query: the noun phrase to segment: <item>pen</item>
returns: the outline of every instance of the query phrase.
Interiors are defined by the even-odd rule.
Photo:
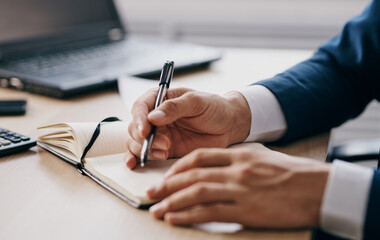
[[[155,109],[160,106],[165,99],[167,91],[169,88],[173,76],[174,68],[174,62],[172,61],[167,61],[164,65],[161,74],[159,85],[158,92],[154,108]],[[143,144],[141,152],[141,167],[144,167],[152,147],[153,142],[155,135],[156,130],[156,126],[152,126],[152,128],[150,132],[144,141]]]

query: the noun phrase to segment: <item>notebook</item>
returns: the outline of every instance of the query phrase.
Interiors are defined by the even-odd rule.
[[[128,136],[128,122],[118,121],[116,122],[102,123],[100,134],[83,160],[83,166],[81,166],[81,157],[92,136],[98,124],[94,122],[62,123],[45,126],[39,128],[42,134],[38,140],[38,145],[76,167],[83,174],[89,177],[134,207],[143,209],[147,208],[155,202],[146,195],[147,188],[162,181],[164,174],[176,159],[172,159],[165,161],[148,161],[147,165],[143,168],[137,167],[133,170],[128,169],[125,165],[123,158],[127,150],[125,142]]]
[[[41,135],[38,140],[38,145],[48,151],[71,164],[78,169],[80,173],[89,177],[96,182],[134,207],[142,209],[147,209],[157,201],[149,198],[146,194],[146,190],[151,186],[160,183],[163,179],[165,173],[177,159],[169,159],[165,161],[148,161],[144,167],[137,166],[133,171],[127,168],[124,162],[124,155],[127,150],[126,145],[126,140],[128,136],[128,123],[123,121],[114,121],[112,122],[105,122],[100,124],[95,122],[61,123],[40,127]],[[263,150],[269,150],[259,143],[244,143],[231,146],[233,148],[248,147],[252,149]],[[98,126],[100,126],[100,133],[83,159],[82,156],[91,141]]]

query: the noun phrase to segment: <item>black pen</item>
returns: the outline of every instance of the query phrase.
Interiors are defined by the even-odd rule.
[[[155,109],[165,100],[167,91],[169,88],[173,76],[174,68],[174,63],[173,61],[169,61],[164,64],[161,74],[159,85],[158,92],[154,108]],[[144,141],[141,152],[141,167],[145,167],[144,166],[147,160],[152,147],[153,142],[155,135],[156,130],[156,126],[152,126],[152,128],[146,139]]]

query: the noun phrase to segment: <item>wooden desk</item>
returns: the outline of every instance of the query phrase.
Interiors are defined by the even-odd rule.
[[[189,239],[310,239],[310,231],[305,230],[289,231],[272,231],[242,230],[232,234],[213,234],[195,228],[173,227],[152,218],[147,211],[134,209],[86,177],[82,176],[70,165],[50,154],[35,147],[28,152],[0,158],[0,239]],[[12,117],[0,117],[0,127],[5,128],[28,135],[34,138],[38,137],[37,127],[43,125],[56,122],[97,121],[109,116],[127,117],[127,113],[116,90],[111,90],[68,100],[61,100],[0,88],[0,99],[23,98],[28,99],[28,110],[26,116]],[[275,73],[283,70],[310,55],[310,51],[294,51],[231,49],[226,51],[224,58],[209,69],[175,77],[180,81],[191,80],[216,81],[222,84],[235,83],[247,84],[252,81],[270,77]],[[329,134],[323,134],[276,150],[296,155],[310,157],[320,160],[325,159]]]

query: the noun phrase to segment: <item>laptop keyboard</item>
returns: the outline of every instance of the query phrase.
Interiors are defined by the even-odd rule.
[[[137,41],[120,41],[122,42],[117,42],[90,47],[87,48],[62,52],[20,60],[15,60],[8,63],[8,68],[15,71],[25,73],[33,73],[42,76],[52,76],[61,75],[70,72],[70,73],[83,71],[96,68],[102,68],[119,64],[126,61],[133,56],[135,61],[135,57],[141,54],[143,56],[144,52],[149,53],[150,56],[155,54],[160,47],[156,44],[148,44],[140,43]]]

